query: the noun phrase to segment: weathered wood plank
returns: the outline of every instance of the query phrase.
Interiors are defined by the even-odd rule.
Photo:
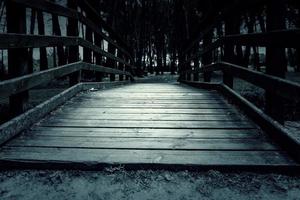
[[[210,108],[215,109],[226,109],[230,108],[230,106],[226,104],[177,104],[126,104],[122,103],[113,105],[114,104],[109,104],[94,102],[85,102],[77,103],[79,102],[72,103],[74,102],[69,102],[64,106],[68,107],[85,108],[151,108],[170,109],[199,109],[203,108],[210,109]]]
[[[155,89],[162,89],[165,84],[140,84],[104,92],[99,91],[82,93],[69,103],[64,105],[32,128],[32,129],[6,144],[0,152],[0,165],[5,166],[26,166],[30,167],[43,165],[47,168],[52,166],[75,167],[82,169],[118,164],[134,166],[158,166],[165,165],[175,167],[194,166],[211,168],[215,167],[236,169],[250,167],[248,168],[281,167],[297,167],[296,163],[287,156],[264,136],[251,121],[244,117],[224,100],[222,96],[215,92],[188,90],[187,86],[183,89],[176,85],[172,86],[172,90],[161,90],[155,94]],[[226,108],[206,108],[215,105],[226,106]],[[88,108],[88,106],[102,106],[98,108]],[[201,108],[186,108],[200,106]],[[146,93],[149,88],[152,92]],[[123,106],[135,106],[129,108]]]
[[[171,114],[106,114],[106,113],[99,115],[95,115],[87,113],[82,113],[79,115],[75,115],[72,113],[67,114],[65,113],[55,113],[55,115],[50,117],[52,119],[66,119],[89,120],[122,120],[129,121],[127,120],[144,121],[148,120],[155,121],[162,121],[166,120],[171,121],[249,121],[246,118],[239,115],[231,114],[227,114],[222,115],[220,114],[216,115],[210,114],[212,115],[208,115],[202,114],[203,115],[193,114],[195,115],[189,114],[175,114],[177,115]]]
[[[128,99],[127,98],[126,103],[131,104],[152,104],[154,105],[159,104],[163,105],[166,104],[170,105],[175,104],[182,104],[180,105],[187,104],[226,104],[226,101],[223,99],[170,99]],[[121,103],[124,103],[124,100],[115,98],[111,99],[102,98],[100,101],[99,98],[94,99],[87,97],[78,96],[73,98],[70,102],[77,103],[83,102],[86,103],[93,103],[97,102],[98,103],[102,103],[108,105],[110,104],[117,105]]]
[[[243,121],[221,121],[223,122],[217,121],[135,121],[115,120],[111,121],[97,120],[86,120],[64,119],[58,119],[49,119],[45,121],[40,123],[41,126],[54,127],[82,127],[115,128],[206,128],[225,129],[229,128],[244,129],[248,129],[255,128],[251,123]]]
[[[278,166],[298,165],[293,160],[289,159],[287,155],[283,152],[265,151],[179,151],[153,150],[149,151],[145,150],[135,150],[91,149],[56,148],[26,148],[4,148],[0,154],[1,161],[0,162],[3,165],[5,161],[17,161],[26,163],[30,162],[31,164],[36,163],[40,165],[43,163],[50,165],[61,164],[70,165],[83,164],[79,167],[86,166],[94,166],[96,167],[102,164],[134,164],[139,165],[148,164],[153,166],[153,164],[167,164],[171,165],[175,164],[184,165],[211,166],[210,167],[218,165],[223,166],[236,167],[240,165],[247,166],[273,166],[280,165]]]
[[[222,115],[227,114],[236,113],[236,111],[231,109],[150,109],[146,108],[142,109],[138,108],[133,108],[129,109],[123,108],[85,108],[67,107],[63,107],[56,111],[66,113],[72,113],[78,115],[83,113],[87,113],[95,115],[103,114],[107,113],[108,114],[118,114],[116,113],[125,114],[220,114]]]
[[[234,138],[239,139],[246,138],[251,139],[258,138],[262,136],[257,130],[253,129],[246,129],[242,130],[238,129],[144,129],[112,128],[83,128],[49,127],[42,127],[38,126],[33,128],[31,131],[25,134],[29,136],[33,135],[46,136],[69,137],[87,137],[85,138],[94,137],[108,137],[113,138],[115,137],[120,138],[124,137],[126,138],[130,137],[149,138],[195,138],[204,139],[225,138],[229,139]]]
[[[34,135],[36,136],[25,137],[21,137],[12,141],[5,146],[14,147],[44,147],[67,148],[81,148],[114,149],[134,149],[155,150],[159,149],[180,150],[249,150],[277,150],[277,148],[273,145],[268,142],[262,141],[255,139],[190,139],[152,138],[103,138],[71,137],[40,136]]]

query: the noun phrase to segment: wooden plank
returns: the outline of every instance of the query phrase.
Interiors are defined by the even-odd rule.
[[[120,104],[109,104],[94,102],[83,102],[77,103],[69,102],[65,104],[65,107],[87,108],[142,108],[140,109],[147,108],[151,108],[170,109],[199,109],[203,108],[210,109],[210,108],[215,109],[226,109],[230,108],[230,106],[226,104],[177,104],[124,104],[126,103]]]
[[[271,167],[280,166],[278,167],[293,165],[297,166],[297,163],[290,159],[288,157],[284,152],[268,151],[189,151],[145,150],[128,150],[98,149],[84,149],[62,148],[27,148],[21,147],[19,148],[3,148],[2,153],[0,151],[1,165],[5,164],[5,161],[17,161],[25,163],[38,164],[38,165],[45,164],[49,167],[61,164],[64,164],[65,167],[82,163],[78,167],[80,168],[84,166],[95,167],[105,164],[121,164],[125,165],[130,164],[134,164],[142,166],[146,164],[153,166],[153,164],[186,165],[192,165],[213,167],[217,165],[225,167],[234,167],[234,169],[239,166],[250,166],[254,167],[271,166]]]
[[[157,96],[159,97],[154,96],[150,96],[146,97],[142,95],[136,96],[131,95],[125,96],[110,95],[110,96],[111,97],[107,98],[103,95],[99,95],[92,93],[88,93],[86,94],[82,94],[81,97],[87,99],[91,99],[97,101],[103,100],[106,99],[111,99],[112,101],[119,100],[124,101],[125,99],[129,101],[134,100],[146,100],[150,101],[163,100],[163,101],[173,99],[171,100],[177,101],[177,100],[181,101],[198,100],[200,101],[205,100],[213,100],[211,101],[221,100],[224,98],[222,97],[217,97],[219,96],[214,97],[206,96],[175,96],[171,97],[165,96]]]
[[[170,105],[175,104],[182,104],[180,105],[187,104],[226,104],[225,100],[219,99],[207,100],[209,99],[201,99],[197,100],[191,99],[171,99],[173,100],[167,99],[129,99],[125,101],[127,102],[125,103],[132,104],[152,104],[154,105],[159,104],[163,105],[166,104]],[[83,102],[88,103],[95,103],[93,102],[101,103],[109,105],[110,104],[115,105],[120,103],[124,103],[124,100],[115,98],[113,99],[108,99],[104,98],[99,101],[99,98],[94,100],[93,98],[89,98],[80,96],[78,96],[71,99],[70,102],[77,103]]]
[[[223,122],[217,121],[134,121],[116,120],[112,121],[96,120],[86,120],[64,119],[59,119],[53,118],[55,119],[50,119],[40,123],[41,126],[54,127],[60,127],[58,126],[67,127],[80,127],[113,128],[185,128],[207,128],[224,129],[229,128],[234,129],[232,128],[241,129],[248,129],[255,128],[251,123],[243,121],[221,121]]]
[[[25,135],[53,136],[60,137],[104,137],[115,138],[113,137],[121,138],[125,137],[126,138],[130,137],[132,138],[136,137],[141,138],[186,138],[213,139],[217,138],[238,139],[246,138],[251,139],[258,138],[262,136],[257,130],[249,129],[240,130],[236,129],[144,129],[112,128],[83,128],[49,127],[41,127],[37,126],[32,129],[29,133],[25,133]]]
[[[148,120],[155,121],[162,121],[166,120],[171,121],[247,121],[249,120],[244,117],[239,115],[232,114],[216,115],[201,115],[193,114],[195,115],[189,114],[175,114],[177,115],[171,114],[107,114],[95,115],[87,113],[83,113],[79,115],[75,115],[72,113],[67,114],[65,113],[56,113],[51,116],[48,118],[55,119],[61,119],[94,120],[122,120],[129,121],[127,120],[144,121]]]
[[[262,150],[260,151],[269,150],[277,150],[276,146],[272,145],[271,143],[255,139],[209,139],[187,139],[179,138],[181,139],[161,138],[107,138],[67,137],[43,136],[34,135],[36,136],[21,137],[10,142],[5,146],[14,147],[43,147],[66,148],[83,148],[112,149],[134,149],[155,150],[162,149],[177,150],[248,150]]]
[[[220,114],[222,115],[227,114],[231,114],[231,113],[235,114],[237,111],[230,109],[147,109],[133,108],[129,109],[123,108],[78,108],[74,107],[70,108],[66,107],[63,107],[56,111],[58,112],[62,112],[68,114],[68,113],[72,113],[78,115],[83,113],[87,113],[95,115],[106,114],[104,113],[111,114],[119,114],[117,113],[124,114]]]

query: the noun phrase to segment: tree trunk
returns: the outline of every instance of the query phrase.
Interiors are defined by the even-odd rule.
[[[266,50],[266,73],[271,75],[280,77],[285,78],[286,67],[287,67],[285,55],[285,48],[267,47]],[[284,0],[279,0],[275,2],[269,2],[267,6],[267,30],[268,32],[276,30],[281,30],[285,29],[285,5]],[[273,118],[281,123],[284,123],[284,99],[274,93],[274,91],[266,91],[266,112]]]
[[[47,52],[46,47],[41,47],[40,50],[40,69],[41,71],[44,70],[48,69],[48,67]],[[38,34],[41,35],[45,35],[45,28],[43,12],[41,11],[37,11],[38,30]]]

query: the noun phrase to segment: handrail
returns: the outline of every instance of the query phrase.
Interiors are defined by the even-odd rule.
[[[295,48],[300,46],[300,40],[298,39],[300,36],[300,29],[290,29],[288,30],[279,30],[261,33],[238,34],[225,36],[218,39],[214,42],[212,43],[206,48],[194,55],[189,58],[183,63],[182,64],[184,65],[188,63],[194,59],[201,57],[204,54],[215,49],[220,47],[225,44],[241,45],[248,46],[246,45],[254,46],[258,46],[265,47],[269,46],[276,47]]]
[[[188,52],[193,48],[195,44],[201,41],[206,34],[214,28],[216,24],[220,22],[225,17],[228,15],[229,15],[236,11],[240,12],[245,9],[249,9],[250,6],[254,6],[255,5],[264,3],[269,0],[243,0],[242,3],[235,1],[231,6],[223,8],[220,12],[215,18],[214,22],[200,34],[197,38],[190,42],[187,47],[182,53],[182,54],[186,54]]]
[[[188,73],[192,74],[193,73],[200,73],[218,71],[225,71],[229,74],[235,77],[240,78],[259,87],[273,92],[277,95],[290,100],[296,101],[300,101],[300,84],[281,78],[269,75],[253,70],[240,66],[226,62],[219,62],[204,66],[202,68],[195,70],[187,70],[182,72],[182,74]]]
[[[54,36],[34,35],[6,33],[4,34],[0,34],[0,49],[23,48],[30,48],[49,47],[61,45],[68,46],[74,46],[78,45],[92,50],[100,54],[113,60],[126,65],[134,69],[134,66],[128,63],[122,59],[110,53],[103,50],[99,47],[88,41],[83,39],[84,38],[77,37],[67,36],[69,37],[61,36]]]
[[[134,63],[131,54],[122,47],[116,40],[116,35],[102,19],[98,20],[95,16],[91,18],[86,17],[83,13],[78,12],[76,2],[70,2],[69,8],[44,0],[7,0],[7,19],[8,17],[7,33],[0,34],[0,49],[8,49],[9,77],[18,77],[5,81],[1,82],[1,94],[10,97],[9,101],[10,111],[12,115],[18,115],[24,111],[28,102],[28,90],[33,87],[56,78],[69,75],[69,83],[71,86],[76,84],[80,81],[81,75],[80,70],[88,71],[90,70],[95,71],[95,80],[101,81],[105,74],[109,74],[110,81],[115,81],[115,74],[119,74],[119,80],[123,82],[125,74],[127,80],[133,80],[131,73],[135,69],[130,60]],[[25,8],[30,8],[42,12],[46,12],[56,16],[64,16],[68,19],[67,36],[52,36],[44,35],[44,31],[39,31],[39,35],[27,35],[24,27],[14,27],[13,24],[25,24],[26,20],[26,12]],[[55,52],[53,59],[57,56],[60,67],[42,71],[48,68],[47,63],[48,57],[45,55],[46,51],[45,47],[57,47],[57,53]],[[33,71],[33,55],[32,48],[40,48],[41,56],[41,63],[40,72],[27,75],[26,74]],[[86,26],[86,38],[78,37],[78,26],[80,23]],[[99,46],[104,39],[114,48],[105,51]],[[83,59],[86,63],[76,63],[80,58],[79,46],[83,47]],[[99,66],[103,61],[104,56],[106,59],[106,63],[110,68],[106,68]],[[103,31],[102,28],[109,29],[110,35]],[[15,6],[19,13],[15,15],[14,10]],[[24,57],[24,59],[18,59],[14,60],[14,57]],[[118,49],[118,56],[115,55],[115,49]],[[97,66],[89,63],[96,61]],[[93,41],[93,33],[96,37]],[[92,75],[84,72],[84,75]],[[112,69],[116,67],[121,70]],[[68,47],[65,52],[64,47]],[[67,61],[69,65],[64,65]],[[57,24],[52,27],[56,28]],[[43,25],[41,28],[46,29]],[[82,10],[90,10],[86,8]],[[101,26],[97,24],[99,21]],[[122,40],[118,37],[117,40]],[[31,49],[28,53],[28,48]],[[56,60],[54,60],[56,66]]]
[[[104,28],[105,29],[119,42],[128,50],[127,54],[130,58],[132,61],[133,59],[131,55],[132,52],[130,48],[126,42],[121,38],[119,34],[118,34],[105,22],[97,11],[89,4],[87,0],[83,0],[78,2],[80,3],[87,6],[97,17],[98,15],[98,19],[101,24]]]
[[[61,16],[77,19],[84,24],[90,28],[98,34],[105,40],[127,55],[132,59],[132,57],[130,53],[126,50],[120,46],[113,40],[103,33],[101,29],[94,23],[83,15],[75,10],[69,8],[44,0],[11,0],[13,1],[20,4],[25,5],[28,7],[36,9],[43,11]],[[105,28],[109,27],[102,19],[101,23],[105,24]],[[109,29],[110,32],[113,29]]]
[[[195,44],[201,41],[206,34],[214,28],[216,24],[217,24],[227,16],[232,14],[232,12],[240,12],[243,10],[248,9],[253,6],[266,3],[269,0],[243,0],[241,4],[239,1],[235,1],[235,3],[228,7],[225,7],[216,17],[213,23],[207,28],[202,31],[202,35],[201,33],[197,38],[190,42],[186,49],[182,52],[182,54],[186,54],[187,53],[193,48]],[[291,1],[293,0],[288,0]]]
[[[3,97],[22,92],[44,83],[47,83],[53,80],[73,73],[82,70],[87,70],[106,73],[124,75],[132,77],[132,75],[128,72],[115,69],[101,66],[80,61],[80,62],[73,63],[50,69],[34,73],[0,82],[0,96],[4,96]]]

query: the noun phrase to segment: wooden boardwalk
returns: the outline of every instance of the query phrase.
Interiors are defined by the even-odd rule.
[[[245,169],[279,168],[292,167],[297,165],[286,153],[268,139],[254,124],[231,105],[216,91],[197,89],[185,85],[161,83],[151,84],[134,84],[108,90],[82,93],[73,98],[46,118],[34,126],[30,130],[7,143],[1,148],[0,157],[1,166],[63,168],[79,168],[98,169],[111,165],[122,165],[141,168],[152,167],[185,167]]]

